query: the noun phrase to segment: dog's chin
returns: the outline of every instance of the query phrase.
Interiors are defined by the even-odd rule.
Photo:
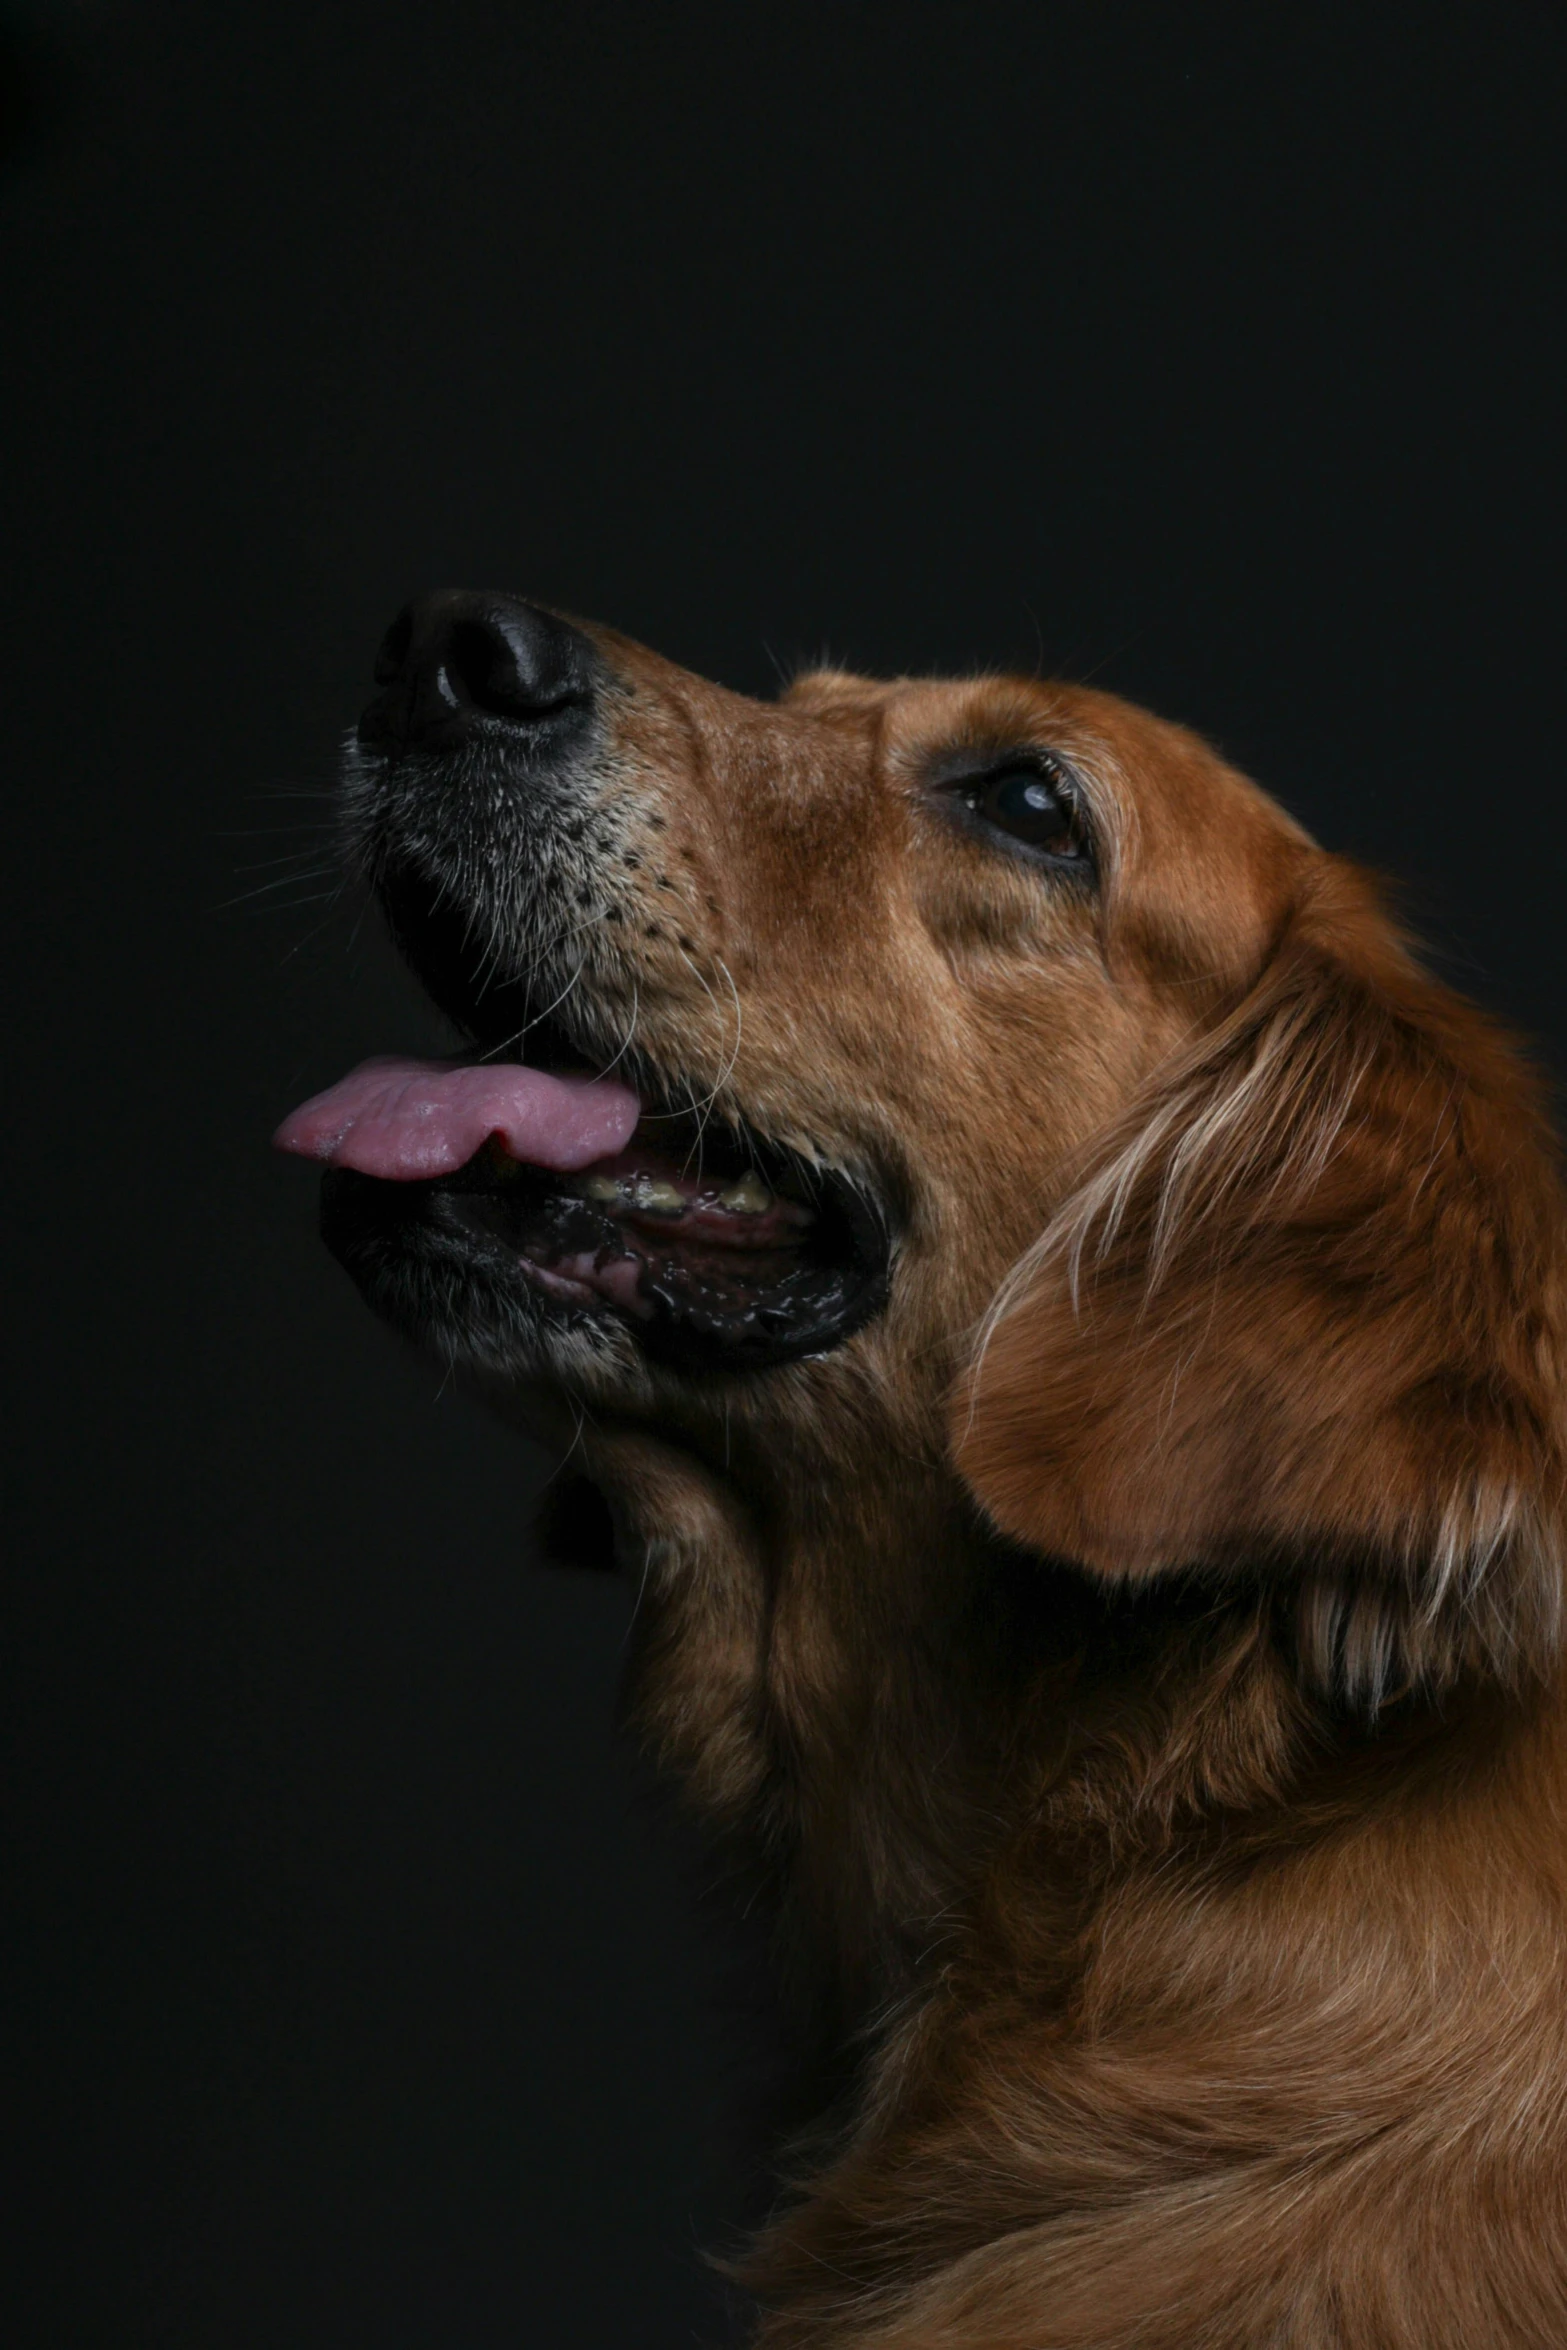
[[[353,1278],[370,1307],[405,1336],[446,1364],[504,1384],[539,1384],[587,1393],[640,1384],[641,1362],[632,1334],[611,1311],[565,1300],[548,1289],[502,1242],[466,1227],[456,1195],[434,1184],[393,1184],[345,1170],[328,1170],[321,1185],[321,1231],[327,1246]]]
[[[885,1303],[891,1255],[887,1221],[857,1185],[757,1140],[725,1129],[703,1135],[663,1134],[575,1177],[520,1165],[489,1144],[457,1172],[428,1181],[385,1181],[341,1167],[325,1174],[322,1195],[322,1236],[376,1311],[426,1350],[488,1379],[556,1386],[587,1395],[646,1388],[654,1370],[700,1381],[759,1372],[832,1352],[866,1324]]]

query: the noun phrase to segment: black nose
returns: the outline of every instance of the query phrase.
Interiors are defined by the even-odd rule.
[[[551,735],[589,714],[593,702],[594,658],[590,641],[569,623],[522,600],[502,594],[445,590],[427,595],[406,606],[389,629],[376,659],[375,678],[382,690],[360,720],[359,739],[368,746],[448,747],[499,727],[529,735]]]

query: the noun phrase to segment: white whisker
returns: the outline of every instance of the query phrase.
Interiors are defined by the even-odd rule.
[[[721,965],[734,997],[736,1018],[735,1041],[727,1061],[716,1082],[700,1104],[691,1096],[691,1108],[698,1121],[698,1136],[686,1163],[689,1169],[692,1156],[699,1154],[705,1136],[708,1117],[733,1072],[740,1046],[741,1032],[740,998],[726,966]],[[677,945],[677,949],[709,997],[717,1014],[720,1010],[719,1000],[691,956]]]

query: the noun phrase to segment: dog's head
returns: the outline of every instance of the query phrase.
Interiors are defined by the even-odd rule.
[[[1404,1676],[1516,1670],[1553,1640],[1559,1582],[1561,1212],[1532,1084],[1505,1043],[1412,961],[1368,886],[1192,735],[1101,693],[1011,678],[880,683],[817,671],[770,705],[719,690],[620,637],[497,595],[429,597],[394,626],[348,765],[352,844],[413,967],[471,1045],[460,1068],[356,1078],[290,1138],[329,1157],[326,1235],[382,1312],[484,1376],[631,1416],[771,1422],[797,1443],[828,1422],[916,1452],[937,1442],[1005,1534],[1116,1580],[1176,1569],[1294,1581],[1302,1655],[1313,1674],[1375,1696]]]

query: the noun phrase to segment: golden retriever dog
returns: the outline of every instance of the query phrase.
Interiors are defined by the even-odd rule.
[[[776,1887],[781,1971],[809,2027],[817,2123],[792,2144],[784,2193],[743,2268],[765,2350],[1555,2350],[1567,2342],[1567,1718],[1562,1687],[1564,1211],[1537,1080],[1491,1023],[1427,974],[1362,876],[1189,733],[1098,691],[996,675],[945,683],[815,672],[768,705],[711,686],[619,636],[496,594],[424,598],[390,631],[345,779],[351,848],[414,968],[468,1041],[451,1062],[373,1061],[288,1120],[282,1146],[325,1161],[324,1234],[376,1308],[569,1453],[603,1495],[638,1605],[629,1718],[705,1819]]]

